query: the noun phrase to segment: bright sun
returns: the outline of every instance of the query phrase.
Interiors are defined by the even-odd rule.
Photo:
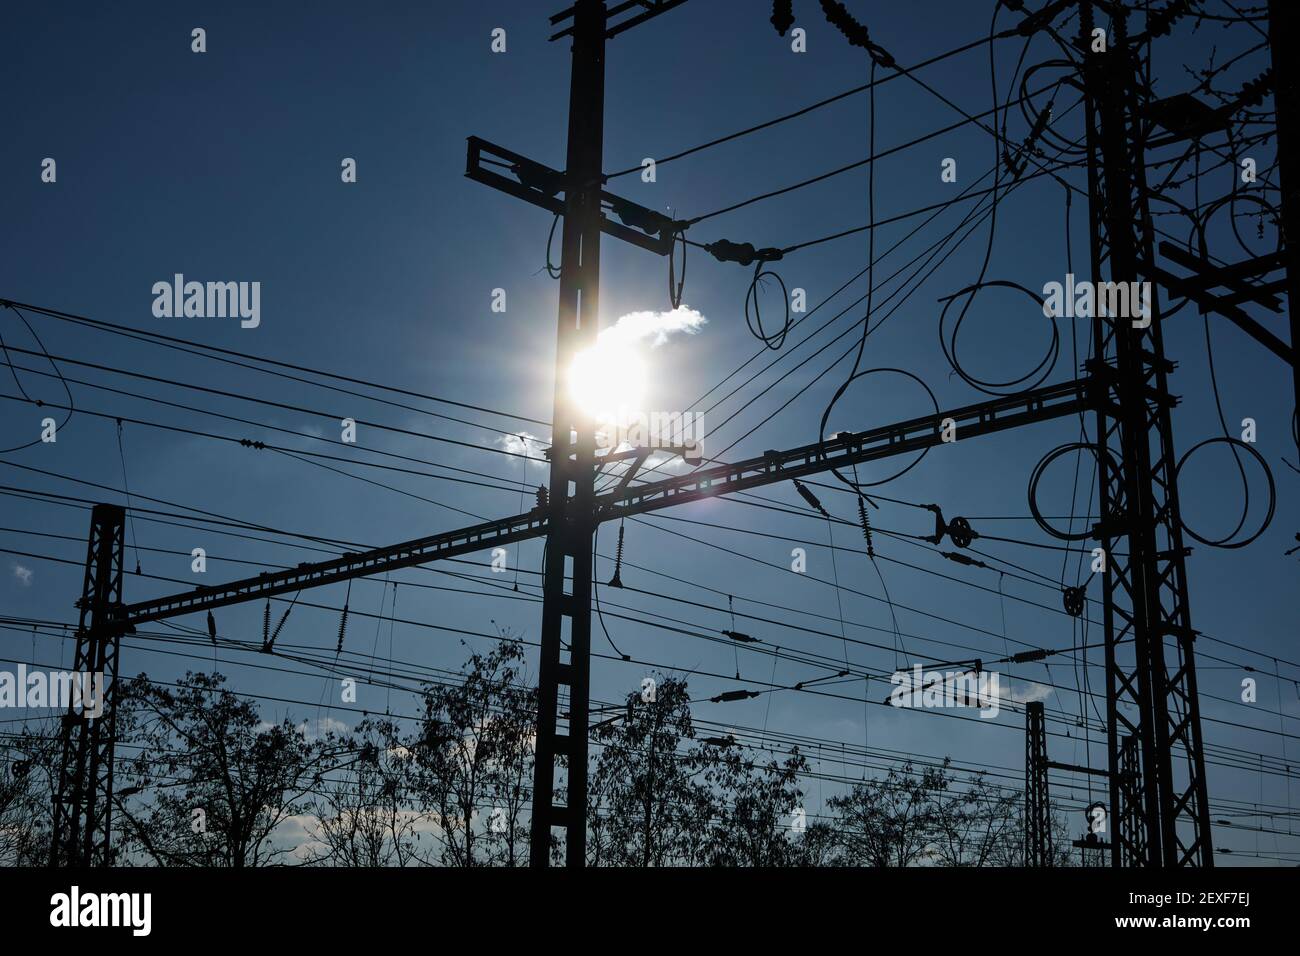
[[[576,355],[569,370],[569,385],[571,397],[581,410],[598,422],[615,422],[626,419],[629,413],[644,412],[647,374],[645,364],[639,355],[627,345],[606,340]]]

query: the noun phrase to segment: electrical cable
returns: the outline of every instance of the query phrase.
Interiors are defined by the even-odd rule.
[[[0,305],[8,307],[17,315],[33,338],[44,357],[60,380],[67,398],[67,413],[62,422],[55,425],[54,436],[69,423],[75,413],[75,404],[69,386],[57,364],[50,356],[42,341],[20,310],[11,303],[0,301]],[[0,350],[4,355],[15,383],[23,399],[40,407],[46,403],[31,398],[26,391],[15,369],[10,356],[11,347],[7,344],[0,330]],[[42,443],[44,439],[38,438],[29,442],[0,450],[0,454],[7,454],[25,449]]]
[[[660,167],[668,163],[799,117],[851,96],[873,89],[873,85],[869,83],[836,94],[795,111],[689,148],[656,160],[656,166]],[[912,69],[920,69],[968,51],[990,42],[988,38],[981,38],[917,63]],[[603,175],[604,182],[623,176],[641,172],[643,167],[639,164]],[[897,78],[897,74],[892,74],[881,79],[878,83],[883,84]],[[1014,31],[1008,31],[996,38],[1003,38],[1014,35]]]
[[[1038,294],[1018,283],[1006,280],[981,280],[939,300],[944,303],[938,322],[940,344],[944,355],[956,374],[971,387],[985,394],[996,396],[1009,396],[1034,389],[1043,383],[1055,368],[1060,348],[1060,334],[1055,315],[1049,315],[1043,299]],[[1048,318],[1053,332],[1046,353],[1036,366],[1021,376],[1003,381],[985,380],[971,374],[963,368],[956,355],[958,332],[977,293],[983,289],[992,287],[1011,288],[1029,297],[1038,307],[1034,312]],[[949,309],[954,300],[967,295],[966,301],[952,328],[950,336],[945,335],[945,325]]]
[[[789,294],[784,282],[776,272],[763,269],[764,263],[761,259],[756,265],[744,302],[744,313],[747,326],[751,334],[762,342],[765,348],[775,351],[780,350],[791,327],[791,319]],[[785,311],[784,320],[778,332],[768,334],[763,327],[759,303],[758,287],[760,282],[770,277],[780,284]],[[751,301],[753,310],[751,317]]]
[[[165,347],[185,351],[228,364],[241,365],[221,356],[232,356],[273,366],[403,395],[549,427],[550,422],[383,384],[263,357],[155,332],[144,332],[105,321],[26,303],[18,303],[0,297],[0,305],[12,308],[19,307],[46,317],[91,327],[103,331]],[[410,409],[435,417],[447,417],[438,413],[420,409]],[[283,374],[252,366],[240,366],[269,374]],[[305,383],[325,388],[334,387],[306,379]],[[378,402],[387,400],[370,397]]]
[[[1239,549],[1247,546],[1259,538],[1271,523],[1276,508],[1276,489],[1272,473],[1265,459],[1251,444],[1230,436],[1216,436],[1197,443],[1187,450],[1179,460],[1174,469],[1174,486],[1187,459],[1199,449],[1212,444],[1227,444],[1235,448],[1240,447],[1252,454],[1263,470],[1268,484],[1268,508],[1259,528],[1247,537],[1237,541],[1230,541],[1236,531],[1221,539],[1213,540],[1203,537],[1191,528],[1180,518],[1181,527],[1195,540],[1210,547],[1229,549]],[[1245,484],[1245,510],[1249,510],[1250,493],[1249,486]]]
[[[116,421],[116,434],[123,480],[123,487],[127,503],[127,518],[131,531],[132,545],[136,555],[136,575],[141,574],[141,566],[139,556],[138,536],[135,525],[128,480],[123,443],[123,432],[122,421],[119,417]]]

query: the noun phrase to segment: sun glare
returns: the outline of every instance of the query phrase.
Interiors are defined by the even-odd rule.
[[[598,422],[618,422],[626,419],[629,413],[644,412],[647,375],[645,363],[632,347],[605,341],[577,354],[570,368],[569,377],[570,396],[579,408]]]

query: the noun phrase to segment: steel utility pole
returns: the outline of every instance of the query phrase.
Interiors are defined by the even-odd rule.
[[[553,829],[564,831],[566,866],[585,866],[592,566],[595,517],[596,442],[594,421],[572,398],[567,377],[575,355],[595,345],[599,329],[600,236],[604,230],[663,254],[672,244],[667,217],[611,196],[611,206],[627,222],[637,224],[643,232],[608,222],[603,213],[603,131],[606,40],[686,1],[680,0],[624,0],[608,11],[604,0],[580,0],[550,19],[553,26],[571,18],[571,25],[550,38],[573,38],[566,165],[563,175],[511,153],[525,188],[514,186],[499,175],[483,176],[477,162],[481,141],[471,140],[467,174],[563,214],[563,221],[549,499],[549,526],[545,556],[530,860],[532,867],[549,866]],[[565,771],[564,802],[557,801],[557,774],[562,758]],[[556,207],[554,186],[564,189],[563,207]],[[561,688],[567,688],[567,709],[561,709]],[[635,11],[614,24],[610,19]],[[660,238],[651,241],[644,233],[656,233]]]
[[[1026,768],[1024,822],[1024,866],[1029,867],[1047,867],[1052,865],[1052,822],[1048,784],[1048,766],[1044,717],[1044,704],[1040,701],[1032,701],[1026,704]]]
[[[1104,549],[1103,591],[1111,818],[1124,823],[1112,840],[1113,866],[1213,866],[1191,623],[1170,411],[1176,401],[1168,392],[1167,377],[1174,367],[1164,356],[1160,313],[1154,293],[1149,299],[1149,323],[1134,325],[1134,315],[1093,315],[1094,354],[1089,368],[1105,388],[1105,398],[1096,408],[1100,520],[1093,533]],[[1092,273],[1099,282],[1105,268],[1110,282],[1132,284],[1153,259],[1153,233],[1145,174],[1145,135],[1138,111],[1139,66],[1135,47],[1129,44],[1124,7],[1111,3],[1113,39],[1106,51],[1092,51],[1093,3],[1083,0],[1079,8],[1087,114]],[[1136,738],[1141,769],[1135,772],[1124,741],[1129,734]],[[1120,804],[1137,799],[1139,808]]]
[[[603,0],[579,0],[573,7],[573,38],[550,475],[550,525],[545,554],[530,863],[536,868],[549,865],[553,827],[564,830],[566,864],[572,868],[585,865],[590,641],[591,572],[594,529],[595,438],[593,421],[572,399],[566,376],[576,354],[594,345],[599,328],[598,313],[606,12]],[[567,784],[563,803],[555,800],[557,764],[565,757]],[[560,731],[560,687],[567,688],[567,726]],[[566,577],[573,587],[566,593]]]
[[[90,675],[103,674],[101,717],[89,717],[75,705],[63,717],[61,763],[55,797],[50,861],[52,866],[109,866],[113,864],[110,835],[111,822],[117,664],[122,628],[122,577],[125,513],[121,505],[99,504],[93,507],[88,545],[73,670],[85,681]]]
[[[550,20],[555,25],[571,18],[572,24],[550,39],[572,36],[572,53],[566,167],[560,182],[564,191],[562,241],[549,496],[550,515],[545,556],[530,860],[532,867],[549,866],[553,828],[564,832],[566,866],[585,866],[592,566],[595,520],[594,501],[597,464],[595,422],[572,398],[567,377],[575,355],[595,345],[599,329],[600,236],[607,225],[602,210],[605,40],[682,3],[686,0],[624,0],[608,11],[604,0],[579,0]],[[667,225],[666,218],[629,203],[617,203],[616,210],[654,232]],[[565,782],[563,803],[556,800],[559,759],[564,758]],[[626,228],[621,237],[645,243],[645,238]],[[567,709],[561,718],[560,688],[567,688]],[[610,17],[638,11],[611,26]],[[523,161],[525,176],[539,166]]]

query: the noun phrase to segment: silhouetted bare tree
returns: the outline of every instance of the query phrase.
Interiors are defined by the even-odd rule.
[[[521,817],[531,785],[532,751],[534,743],[534,693],[523,685],[521,645],[507,640],[485,655],[476,653],[470,656],[463,679],[457,683],[429,685],[424,692],[424,715],[416,738],[407,743],[412,754],[410,787],[420,809],[435,813],[441,844],[440,862],[450,866],[521,865],[527,860],[527,829]]]
[[[0,867],[44,866],[48,864],[50,836],[60,739],[54,727],[23,727],[7,740],[0,756]]]
[[[401,736],[396,723],[390,719],[365,719],[349,739],[349,744],[358,754],[351,766],[340,768],[349,772],[324,785],[311,811],[316,823],[309,827],[317,845],[310,850],[309,861],[337,866],[405,866],[422,861],[419,841],[430,828],[430,815],[414,808],[410,782],[412,756]]]
[[[591,831],[587,855],[590,865],[635,866],[697,865],[705,862],[708,825],[715,806],[702,776],[706,758],[700,748],[688,749],[695,740],[686,683],[678,678],[655,676],[653,685],[628,693],[625,712],[610,719],[593,731],[593,768],[589,776],[589,816]]]
[[[719,866],[789,866],[799,861],[800,832],[806,832],[806,812],[801,812],[803,793],[799,785],[799,776],[808,772],[807,760],[795,749],[784,762],[757,763],[737,747],[719,752],[705,764],[704,778],[712,790],[717,810],[709,830],[709,863]]]
[[[173,689],[156,684],[142,675],[125,686],[119,701],[118,732],[123,741],[136,744],[135,756],[125,760],[118,777],[118,820],[127,842],[128,853],[138,853],[155,865],[235,867],[264,866],[278,861],[294,849],[271,839],[281,823],[307,809],[310,790],[320,784],[320,775],[340,756],[337,742],[311,742],[290,722],[266,724],[254,704],[223,688],[223,675],[187,673]]]
[[[941,768],[930,767],[917,772],[911,761],[889,770],[885,777],[866,780],[854,785],[848,793],[829,799],[828,804],[838,812],[843,862],[851,866],[906,867],[925,860],[932,850],[938,819],[938,797],[948,788],[950,781],[946,760]]]

